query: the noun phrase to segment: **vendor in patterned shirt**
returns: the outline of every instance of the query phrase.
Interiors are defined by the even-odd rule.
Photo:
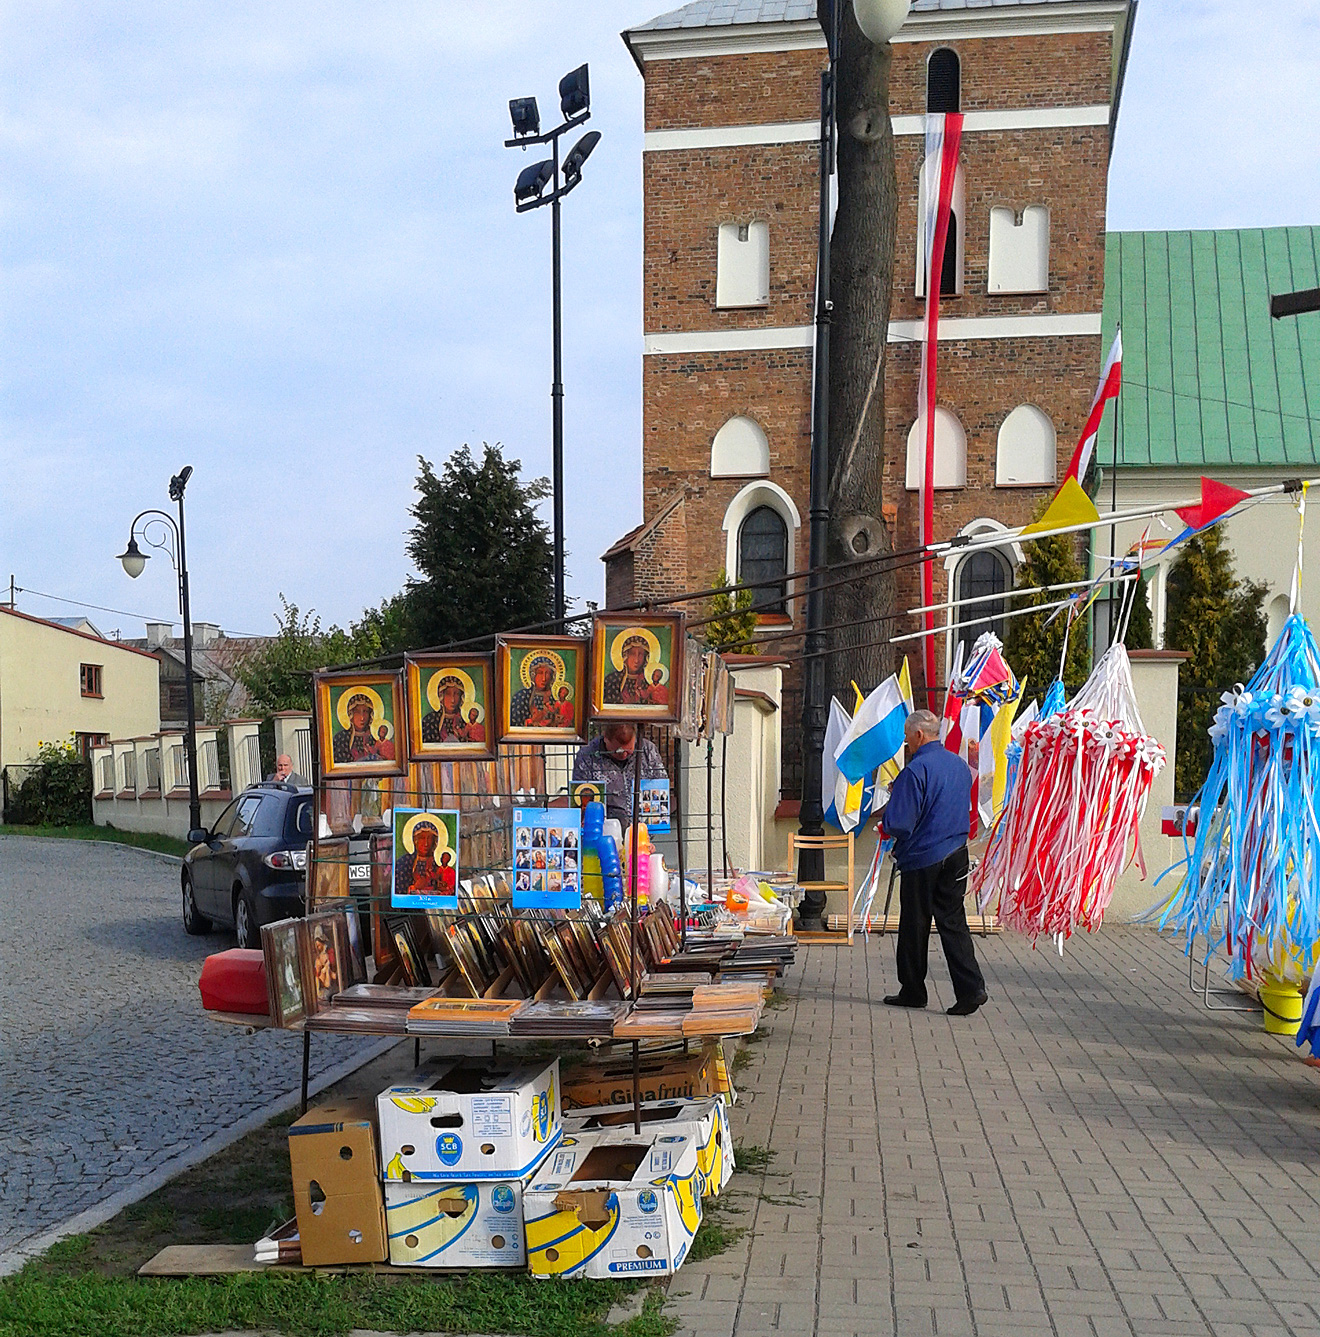
[[[632,790],[636,748],[641,748],[641,776],[643,780],[668,779],[664,763],[656,746],[648,739],[638,739],[636,726],[632,723],[611,721],[604,726],[602,733],[579,751],[575,760],[572,778],[573,786],[589,781],[598,786],[603,795],[607,817],[617,819],[626,827],[631,823],[633,808]]]

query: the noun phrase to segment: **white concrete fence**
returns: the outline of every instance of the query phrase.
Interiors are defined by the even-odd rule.
[[[128,831],[151,832],[186,838],[189,827],[189,788],[184,731],[168,730],[138,738],[115,740],[93,750],[93,822]],[[260,761],[259,720],[242,718],[217,726],[199,726],[196,731],[199,792],[203,824],[211,827],[235,794],[264,778]],[[312,764],[311,718],[308,712],[290,711],[275,715],[275,754],[287,753],[292,758],[295,772],[310,777]],[[220,735],[227,737],[229,764],[228,784],[220,768]]]

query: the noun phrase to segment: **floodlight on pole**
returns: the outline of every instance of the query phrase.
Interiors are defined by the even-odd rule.
[[[553,158],[527,166],[518,176],[514,191],[516,211],[522,213],[550,205],[552,218],[552,347],[553,375],[551,391],[552,411],[552,472],[554,566],[554,600],[556,616],[561,620],[566,617],[563,473],[563,428],[561,200],[581,183],[583,165],[601,139],[599,132],[587,132],[561,162],[560,139],[591,117],[588,65],[584,64],[561,78],[558,89],[563,123],[542,133],[535,98],[517,98],[509,103],[515,138],[505,141],[505,146],[527,148],[531,143],[550,145]]]
[[[526,167],[519,175],[514,189],[515,201],[519,203],[540,198],[554,176],[554,166],[552,160],[544,160]]]
[[[599,131],[591,131],[582,137],[569,152],[564,161],[562,171],[566,184],[576,184],[580,179],[583,165],[602,138]]]
[[[540,116],[537,100],[534,96],[510,99],[509,108],[515,138],[537,137],[540,133]]]
[[[859,27],[868,40],[877,45],[889,42],[901,29],[909,13],[911,0],[853,0],[853,10]]]
[[[590,98],[588,65],[584,64],[565,76],[559,84],[561,111],[565,119],[570,119],[590,109]]]

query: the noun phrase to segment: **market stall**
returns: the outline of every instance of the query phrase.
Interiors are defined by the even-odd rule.
[[[364,1140],[351,1171],[332,1175],[352,1219],[372,1219],[376,1196],[389,1230],[339,1222],[326,1240],[321,1211],[298,1199],[302,1262],[388,1261],[399,1266],[525,1266],[548,1275],[607,1275],[677,1268],[701,1217],[700,1204],[733,1160],[722,1101],[733,1096],[720,1040],[755,1031],[770,984],[792,963],[796,942],[786,931],[792,896],[751,880],[761,915],[733,914],[715,899],[715,870],[707,867],[702,912],[689,907],[679,765],[670,778],[645,730],[695,743],[732,728],[732,682],[724,661],[686,636],[682,614],[596,614],[590,636],[502,635],[492,653],[416,653],[397,666],[359,665],[315,675],[315,835],[308,848],[305,916],[263,927],[261,952],[211,958],[202,991],[223,1019],[302,1032],[304,1117],[293,1136],[296,1198],[303,1151],[320,1165],[318,1187],[336,1166],[318,1161],[314,1136],[336,1140],[350,1124]],[[434,1058],[379,1095],[376,1112],[307,1111],[307,1077],[313,1032],[413,1038],[415,1066],[427,1042],[490,1040],[490,1060]],[[621,1260],[618,1239],[633,1237],[620,1202],[631,1192],[654,1198],[664,1248]],[[244,969],[261,975],[265,1012],[234,1014],[226,989]],[[633,726],[630,749],[585,748],[588,720]],[[566,1104],[610,1104],[616,1115],[566,1136],[561,1112]],[[688,1120],[647,1098],[649,1090],[715,1101]],[[589,1249],[565,1252],[551,1223],[568,1213]],[[673,830],[673,870],[651,838]],[[262,1246],[287,1262],[292,1246],[288,1238]],[[505,1230],[467,1229],[504,1212]]]

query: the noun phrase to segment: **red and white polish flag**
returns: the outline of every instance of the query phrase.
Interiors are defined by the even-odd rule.
[[[963,119],[961,113],[927,113],[925,122],[924,215],[926,310],[918,410],[925,423],[924,461],[920,493],[920,542],[924,547],[934,541],[933,514],[939,301],[952,200],[957,170]],[[928,704],[933,703],[936,679],[934,611],[925,613],[925,684]],[[922,566],[922,604],[933,605],[933,558],[927,557]]]
[[[1116,331],[1085,426],[1065,475],[1065,480],[1070,477],[1079,482],[1085,474],[1089,464],[1106,402],[1118,398],[1121,386],[1122,349],[1121,328]]]

